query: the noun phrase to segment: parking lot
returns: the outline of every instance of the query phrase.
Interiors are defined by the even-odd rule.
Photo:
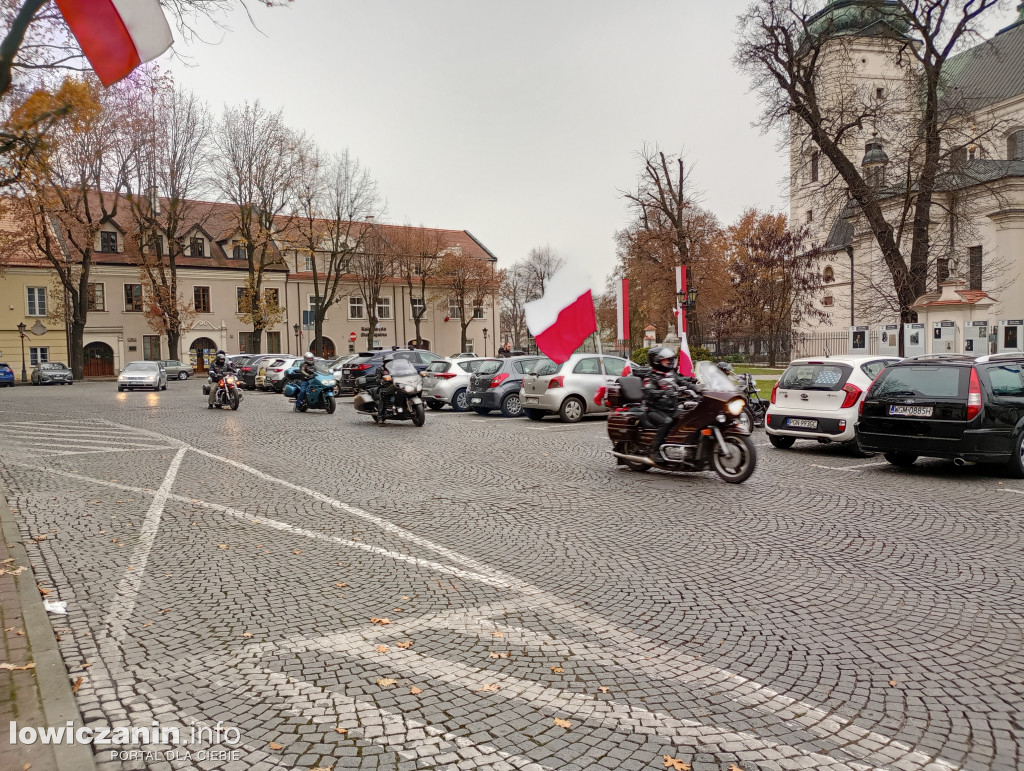
[[[429,411],[426,426],[376,425],[342,398],[336,414],[294,412],[282,396],[250,392],[238,412],[208,410],[194,378],[159,393],[117,393],[113,383],[0,390],[0,473],[47,598],[67,601],[68,616],[51,616],[87,724],[238,727],[240,745],[203,741],[189,749],[236,750],[237,757],[201,761],[119,760],[97,747],[100,768],[639,769],[692,765],[692,769],[1020,769],[1024,760],[1024,594],[1024,483],[993,469],[922,460],[909,471],[817,444],[776,451],[758,431],[759,468],[746,485],[725,485],[714,475],[634,474],[615,467],[602,418],[575,425]]]

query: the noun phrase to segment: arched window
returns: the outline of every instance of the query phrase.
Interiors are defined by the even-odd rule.
[[[810,162],[810,178],[813,183],[819,181],[819,151],[815,151],[811,153]]]
[[[834,270],[832,266],[826,266],[823,271],[822,276],[824,283],[831,283],[835,281],[835,277]]]
[[[1008,151],[1007,156],[1008,160],[1024,160],[1024,130],[1018,130],[1009,135],[1008,140]]]

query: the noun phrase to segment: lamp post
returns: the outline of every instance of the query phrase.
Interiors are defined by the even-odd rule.
[[[487,350],[488,330],[485,326],[482,331],[483,331],[484,341],[484,350],[483,352],[485,357],[487,354]]]
[[[25,343],[24,345],[26,325],[22,322],[17,325],[18,330],[21,343],[21,357],[22,361],[21,378],[22,384],[27,382],[25,351]]]
[[[295,335],[296,343],[296,356],[300,355],[301,343],[301,326],[296,322],[293,326],[293,330]]]

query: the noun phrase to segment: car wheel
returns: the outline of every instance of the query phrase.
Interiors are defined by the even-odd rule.
[[[474,408],[474,411],[478,414],[484,416],[488,415],[492,410],[485,408]]]
[[[542,421],[546,414],[543,410],[534,409],[530,408],[525,408],[524,412],[529,419],[535,421]]]
[[[118,392],[123,392],[125,389],[122,387],[118,386],[117,389]]]
[[[786,436],[769,435],[769,440],[773,447],[780,449],[788,449],[794,446],[796,440],[794,437]]]
[[[873,457],[875,453],[862,450],[859,445],[856,439],[843,443],[843,447],[849,452],[849,454],[856,458],[868,458]]]
[[[188,373],[184,371],[182,371],[178,373],[177,379],[183,381],[187,379],[188,377]]]
[[[909,468],[915,463],[919,456],[905,453],[885,453],[884,457],[886,461],[895,466],[902,468]]]
[[[1024,432],[1022,432],[1016,443],[1014,454],[1011,458],[1008,465],[1010,476],[1017,479],[1024,479]]]
[[[429,400],[425,403],[431,410],[438,411],[443,409],[444,403],[433,400]]]
[[[523,416],[523,406],[519,394],[514,392],[509,394],[502,400],[500,408],[503,416],[510,418]]]
[[[451,402],[452,409],[456,412],[462,412],[468,410],[468,398],[466,389],[464,388],[457,391],[453,396]]]
[[[578,397],[567,397],[563,402],[559,410],[559,416],[561,421],[565,423],[576,423],[580,421],[586,412],[585,404]]]

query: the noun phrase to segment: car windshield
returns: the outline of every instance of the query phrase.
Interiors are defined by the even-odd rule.
[[[792,389],[803,390],[837,391],[841,389],[850,375],[852,369],[846,365],[817,363],[791,365],[785,372],[780,380],[778,385],[780,389],[788,390]]]
[[[966,367],[916,365],[918,366],[896,366],[885,369],[879,376],[870,391],[870,397],[905,396],[943,398],[958,398],[966,395],[970,369]]]
[[[477,375],[491,375],[496,374],[501,371],[503,364],[503,360],[482,360],[475,372]]]
[[[716,392],[738,392],[738,386],[728,377],[714,364],[708,361],[702,361],[697,364],[696,371],[697,379],[705,389]]]
[[[131,362],[124,367],[124,371],[158,371],[159,368],[157,362]]]
[[[451,367],[450,363],[443,361],[435,361],[427,367],[426,371],[432,373],[439,373],[446,372]]]
[[[46,370],[60,370],[67,369],[63,363],[52,362],[54,363],[44,363],[40,365],[40,368]]]
[[[353,358],[349,361],[344,363],[347,366],[355,366],[367,363],[373,358],[373,354],[367,355],[359,355]]]
[[[458,360],[458,366],[462,368],[465,372],[473,373],[477,372],[484,360],[477,358],[464,358]]]
[[[543,359],[531,359],[529,360],[513,362],[513,367],[517,372],[525,374],[530,374],[534,373],[534,370]]]
[[[416,375],[417,371],[414,365],[409,361],[405,359],[395,359],[385,365],[389,374],[398,377],[410,375]]]
[[[532,369],[532,374],[539,376],[545,376],[557,374],[562,365],[555,364],[551,359],[541,359]]]

